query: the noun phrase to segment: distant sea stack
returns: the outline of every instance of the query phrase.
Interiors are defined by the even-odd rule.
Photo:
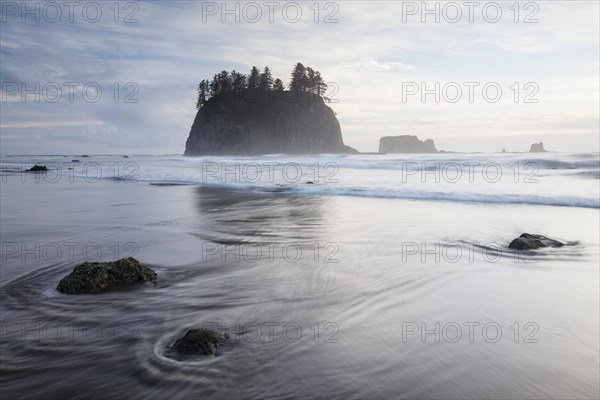
[[[547,152],[544,148],[543,142],[538,142],[540,143],[533,143],[530,148],[529,152]]]
[[[388,136],[380,138],[379,153],[436,153],[438,152],[432,139],[428,139],[424,141],[420,141],[417,136],[411,135],[403,135],[399,136]]]
[[[343,143],[340,125],[332,109],[326,105],[322,97],[309,92],[279,91],[260,91],[248,89],[242,92],[221,94],[212,97],[198,110],[187,141],[184,155],[189,156],[212,155],[254,155],[280,153],[291,154],[345,153],[356,153],[357,151]]]

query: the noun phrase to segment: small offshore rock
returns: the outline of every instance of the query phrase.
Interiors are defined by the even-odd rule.
[[[157,278],[157,274],[151,269],[139,263],[136,259],[131,257],[112,262],[87,262],[75,267],[72,272],[61,280],[56,289],[62,293],[69,294],[99,293],[110,289],[147,282],[155,282]]]
[[[37,165],[37,164],[35,165],[29,169],[26,170],[26,172],[47,172],[48,170],[48,168],[44,165]]]
[[[224,344],[229,335],[217,332],[207,329],[191,329],[186,332],[184,336],[178,339],[172,346],[175,351],[180,355],[186,356],[203,355],[216,355],[218,347]]]
[[[538,142],[540,143],[533,143],[530,147],[529,153],[530,152],[547,152],[544,147],[543,142]]]
[[[561,247],[565,245],[565,244],[556,240],[548,238],[542,235],[537,234],[533,234],[523,233],[520,237],[513,240],[509,245],[509,249],[524,250],[530,250],[547,247]]]
[[[380,138],[379,153],[393,154],[394,153],[436,153],[438,152],[432,139],[428,139],[423,141],[419,140],[417,136],[411,135],[403,135],[399,136],[386,136]]]

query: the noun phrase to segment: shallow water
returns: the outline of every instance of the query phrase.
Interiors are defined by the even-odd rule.
[[[531,155],[449,155],[428,156],[373,156],[242,159],[186,159],[178,157],[91,157],[82,164],[98,163],[103,173],[133,162],[135,173],[121,179],[93,179],[74,168],[72,183],[65,166],[61,179],[5,171],[22,164],[63,162],[63,157],[12,157],[5,160],[1,194],[2,240],[1,297],[1,393],[8,398],[220,398],[243,397],[296,398],[597,398],[599,394],[599,262],[598,155],[536,155],[538,183],[514,182],[509,166],[531,159]],[[132,255],[158,272],[158,285],[96,295],[67,296],[55,291],[58,281],[82,260],[112,260]],[[407,175],[404,183],[398,162],[428,162],[424,169],[472,160],[501,164],[505,181],[423,182],[420,174]],[[231,339],[218,356],[178,362],[168,357],[168,346],[189,327],[210,326],[230,333]],[[279,161],[278,172],[291,163],[301,164],[302,176],[297,182],[279,173],[254,183],[237,175],[203,177],[201,170],[208,160],[220,167]],[[539,233],[572,244],[561,248],[515,254],[505,247],[522,232]],[[321,168],[330,161],[336,168],[337,183],[316,179],[314,185],[306,185],[315,161]]]

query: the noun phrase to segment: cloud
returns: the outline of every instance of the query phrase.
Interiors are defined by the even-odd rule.
[[[221,70],[248,71],[252,65],[269,65],[275,75],[287,82],[293,63],[300,61],[317,69],[339,88],[332,107],[338,114],[347,143],[365,151],[376,149],[379,137],[409,130],[429,138],[457,139],[457,147],[470,145],[478,137],[480,149],[495,149],[495,138],[504,133],[562,138],[566,148],[586,150],[597,143],[599,82],[598,75],[598,2],[538,2],[537,24],[514,23],[508,3],[503,3],[503,19],[493,25],[477,14],[474,22],[421,22],[420,15],[402,22],[402,2],[335,2],[337,8],[324,9],[321,2],[318,16],[308,3],[302,3],[302,19],[294,24],[284,18],[281,7],[276,9],[271,23],[265,8],[258,23],[236,22],[231,14],[223,24],[221,13],[204,17],[201,2],[140,2],[135,13],[136,23],[123,23],[130,10],[121,9],[117,23],[108,3],[103,3],[103,19],[92,24],[76,13],[74,22],[21,22],[20,17],[3,15],[0,55],[1,83],[25,83],[29,89],[35,84],[77,82],[98,84],[103,98],[94,103],[85,100],[80,90],[73,101],[62,99],[56,103],[21,101],[19,96],[1,104],[1,152],[59,152],[66,147],[92,153],[94,148],[117,153],[135,148],[144,153],[182,153],[193,118],[197,82]],[[512,83],[538,82],[540,88],[538,105],[479,102],[462,104],[402,102],[402,84],[406,82],[467,82],[499,81],[509,97]],[[570,131],[578,132],[577,140],[567,140]],[[337,22],[322,22],[330,13]],[[137,103],[123,102],[131,94]],[[135,84],[138,90],[133,94],[129,84]],[[511,119],[518,129],[510,129]],[[35,141],[21,139],[35,136]]]

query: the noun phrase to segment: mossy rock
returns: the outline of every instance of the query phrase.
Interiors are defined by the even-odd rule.
[[[520,237],[513,240],[509,245],[509,249],[524,250],[534,250],[539,248],[550,247],[561,247],[565,245],[564,243],[546,237],[542,235],[537,234],[533,234],[523,233]]]
[[[155,282],[157,278],[157,274],[151,269],[140,264],[136,259],[129,257],[117,261],[104,263],[94,262],[87,262],[75,267],[72,272],[61,280],[56,289],[62,293],[71,294],[98,293],[117,288],[147,282]]]
[[[179,355],[186,356],[211,355],[216,355],[218,347],[224,344],[229,335],[206,329],[191,329],[186,332],[184,336],[180,338],[174,343],[172,347]]]

